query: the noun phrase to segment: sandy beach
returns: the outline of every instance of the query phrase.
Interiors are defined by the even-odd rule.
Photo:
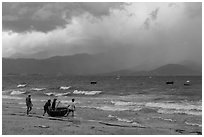
[[[150,123],[145,123],[145,115],[151,114],[153,118],[151,110],[144,110],[137,113],[138,120],[140,124],[136,124],[133,126],[131,126],[122,122],[121,123],[105,122],[94,120],[90,120],[82,119],[78,117],[73,117],[53,118],[46,115],[43,118],[42,113],[43,111],[34,107],[30,115],[28,117],[25,113],[25,108],[18,104],[18,100],[10,99],[3,99],[2,110],[2,134],[5,135],[64,135],[90,135],[88,134],[95,135],[157,135],[155,134],[163,135],[192,134],[201,134],[201,128],[195,129],[191,129],[188,127],[179,127],[171,122],[163,122],[158,118],[147,121]],[[85,109],[77,108],[77,114],[87,115],[88,118],[92,115],[98,116],[97,112],[93,111],[88,114]]]

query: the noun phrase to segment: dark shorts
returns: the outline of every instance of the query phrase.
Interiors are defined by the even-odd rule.
[[[46,107],[44,107],[44,111],[47,112],[48,110],[48,108]]]
[[[68,109],[68,112],[74,112],[74,110],[70,109]]]
[[[26,104],[27,106],[27,108],[32,108],[32,104]]]

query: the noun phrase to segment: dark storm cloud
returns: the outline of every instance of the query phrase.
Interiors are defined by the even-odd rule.
[[[185,10],[188,16],[192,18],[197,17],[198,17],[202,16],[202,3],[200,2],[195,3],[191,2],[192,3],[185,3]]]
[[[64,27],[69,21],[73,16],[77,16],[84,13],[84,12],[88,12],[93,15],[96,16],[100,16],[109,14],[109,9],[112,8],[120,8],[121,3],[37,3],[33,2],[27,3],[7,3],[3,2],[2,9],[2,20],[3,30],[10,30],[18,32],[29,31],[34,30],[46,32],[57,28],[58,27]]]
[[[176,3],[170,3],[169,2],[168,7],[171,7],[176,6]]]
[[[157,8],[151,12],[150,15],[152,20],[156,20],[159,9],[160,8]]]
[[[158,14],[159,10],[159,8],[157,8],[150,13],[148,18],[144,21],[144,25],[146,29],[149,29],[150,27],[151,22],[157,19]]]
[[[145,28],[148,29],[149,29],[150,25],[150,21],[151,22],[149,18],[147,18],[144,23]]]
[[[166,63],[174,63],[185,60],[192,60],[201,63],[202,61],[202,17],[201,15],[202,3],[176,3],[172,4],[166,3],[132,3],[124,4],[116,3],[116,7],[111,3],[53,3],[45,3],[41,4],[37,3],[33,6],[27,3],[21,3],[26,5],[23,7],[20,3],[21,9],[18,4],[11,4],[8,11],[6,8],[3,12],[3,20],[8,22],[19,21],[17,24],[12,24],[13,29],[20,28],[19,32],[7,31],[4,30],[2,34],[2,53],[3,57],[18,57],[41,58],[45,58],[54,56],[71,55],[78,53],[85,53],[94,54],[103,52],[109,53],[113,59],[113,57],[119,60],[126,60],[127,65],[135,65],[148,64],[149,66],[160,65]],[[27,33],[20,33],[23,29]],[[24,26],[21,24],[24,20]],[[29,27],[31,31],[27,31]]]

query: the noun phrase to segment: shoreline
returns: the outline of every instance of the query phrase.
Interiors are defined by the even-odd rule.
[[[146,118],[142,114],[148,112],[141,112],[137,114],[139,120],[143,122],[142,125],[137,124],[132,126],[123,122],[113,122],[96,120],[92,120],[84,119],[81,117],[77,116],[73,118],[71,116],[67,117],[59,118],[48,117],[48,115],[42,116],[42,110],[34,108],[33,109],[30,116],[27,116],[25,112],[27,111],[18,104],[18,100],[8,99],[2,99],[2,135],[17,135],[15,134],[23,135],[193,135],[202,134],[202,131],[199,130],[189,131],[184,128],[175,128],[170,124],[165,124],[160,120],[151,120],[149,125],[143,121]],[[78,111],[84,115],[88,115],[83,108],[81,111],[79,107]],[[96,111],[91,112],[94,114]],[[202,126],[201,129],[202,130]]]

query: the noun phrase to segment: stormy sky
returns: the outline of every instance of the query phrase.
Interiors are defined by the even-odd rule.
[[[104,53],[118,58],[118,60],[123,59],[130,63],[140,64],[157,63],[175,63],[180,61],[189,60],[202,63],[202,2],[192,3],[160,3],[156,2],[152,3],[110,3],[106,2],[98,3],[82,3],[78,2],[68,3],[6,3],[4,2],[2,6],[2,56],[12,58],[38,58],[38,59],[56,56],[72,55],[80,53],[86,53],[93,54]]]

